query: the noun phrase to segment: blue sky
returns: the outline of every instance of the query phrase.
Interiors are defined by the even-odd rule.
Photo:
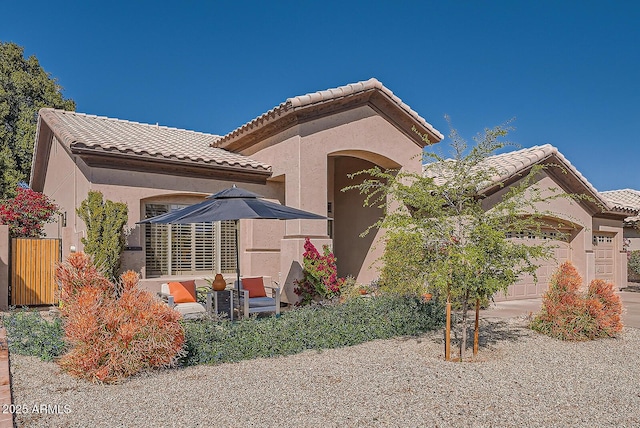
[[[470,140],[477,132],[515,118],[510,139],[524,147],[549,143],[555,145],[598,190],[640,187],[637,149],[640,106],[640,3],[633,1],[343,1],[113,1],[107,2],[30,0],[3,4],[0,41],[12,41],[24,47],[27,55],[36,55],[43,67],[63,85],[65,96],[74,99],[80,112],[219,134],[225,134],[291,97],[375,77],[445,135],[449,133],[446,114],[461,134]]]

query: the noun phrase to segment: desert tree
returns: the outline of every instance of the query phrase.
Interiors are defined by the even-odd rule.
[[[463,359],[467,340],[467,315],[471,301],[476,303],[476,328],[474,349],[477,353],[478,333],[478,313],[481,301],[492,298],[497,292],[504,291],[526,273],[534,276],[541,261],[553,256],[553,246],[549,241],[537,240],[532,243],[512,236],[543,237],[543,228],[553,228],[562,237],[561,229],[573,222],[551,222],[546,219],[559,217],[550,210],[551,202],[558,198],[582,197],[568,194],[559,189],[539,188],[536,183],[545,168],[561,168],[556,165],[535,165],[514,183],[504,189],[504,194],[499,201],[488,201],[485,192],[488,188],[505,185],[500,179],[506,174],[491,162],[491,157],[509,144],[505,139],[510,127],[498,126],[484,131],[474,138],[475,144],[470,145],[452,128],[450,135],[450,157],[445,157],[434,150],[424,151],[422,174],[375,167],[352,175],[365,177],[361,184],[348,187],[342,190],[356,190],[365,195],[364,206],[383,208],[384,215],[363,234],[374,228],[384,229],[386,243],[381,277],[383,288],[409,293],[416,293],[432,290],[447,301],[447,325],[445,341],[445,358],[451,359],[450,330],[452,301],[459,308],[462,327],[459,355]],[[393,272],[405,272],[397,277]]]

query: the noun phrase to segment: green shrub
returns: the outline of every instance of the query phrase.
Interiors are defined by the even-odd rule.
[[[414,298],[391,296],[377,296],[369,298],[352,299],[340,305],[302,307],[284,313],[279,317],[251,318],[235,322],[206,320],[184,321],[186,357],[182,361],[183,365],[210,364],[256,358],[295,354],[308,349],[326,349],[353,345],[371,340],[419,334],[442,326],[444,319],[443,307],[434,301],[426,303]]]
[[[85,252],[93,257],[93,261],[106,275],[110,281],[117,281],[121,260],[121,255],[125,247],[125,229],[128,219],[128,207],[126,203],[103,200],[102,192],[90,190],[87,197],[76,210],[77,214],[85,223],[87,236],[81,239]]]
[[[424,251],[424,238],[418,233],[412,233],[404,231],[387,232],[385,248],[382,259],[383,263],[383,267],[381,272],[380,287],[381,291],[405,295],[410,295],[419,296],[426,291],[426,282],[424,270],[424,266],[426,262]]]
[[[628,276],[631,281],[636,281],[640,280],[640,250],[635,250],[628,253]]]
[[[9,350],[18,354],[24,355],[35,356],[44,361],[51,361],[55,358],[63,354],[65,350],[65,343],[63,339],[64,332],[61,319],[54,316],[51,322],[43,318],[37,310],[23,309],[11,312],[3,317],[3,322],[7,332]]]

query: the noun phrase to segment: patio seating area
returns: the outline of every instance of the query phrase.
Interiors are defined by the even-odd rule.
[[[246,318],[253,314],[272,313],[278,317],[281,309],[281,290],[277,283],[272,281],[270,277],[241,278],[239,289],[237,285],[237,280],[227,285],[226,290],[216,291],[206,287],[196,287],[195,280],[177,281],[161,284],[161,291],[157,294],[164,302],[177,311],[187,320],[204,318],[208,315],[226,315],[230,320]]]

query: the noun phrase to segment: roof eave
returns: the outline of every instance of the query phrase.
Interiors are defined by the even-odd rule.
[[[261,168],[254,168],[246,166],[226,165],[193,161],[189,159],[158,157],[128,153],[112,152],[92,148],[72,146],[71,150],[72,154],[79,156],[88,166],[93,167],[173,175],[187,177],[232,180],[248,183],[264,184],[272,174],[272,170]]]
[[[278,133],[282,132],[294,126],[323,117],[364,106],[369,106],[392,124],[420,147],[436,143],[442,140],[442,135],[435,130],[427,127],[415,119],[384,92],[375,87],[364,91],[342,97],[294,107],[290,102],[284,103],[244,126],[224,136],[216,142],[215,146],[234,152],[239,152]]]
[[[500,189],[511,184],[528,175],[534,165],[548,165],[546,166],[558,165],[562,167],[565,173],[560,174],[553,168],[545,169],[561,183],[568,188],[575,188],[577,184],[584,190],[581,192],[568,192],[585,194],[592,200],[580,200],[579,202],[588,207],[592,215],[599,216],[606,214],[617,218],[617,214],[602,196],[593,192],[573,170],[566,161],[555,153],[549,153],[549,154],[501,179],[486,188],[480,193],[487,195],[494,193]]]
[[[29,182],[29,186],[33,191],[43,192],[45,179],[47,166],[51,148],[51,144],[53,133],[51,129],[43,119],[41,115],[39,115],[37,121],[34,150],[33,152]]]

